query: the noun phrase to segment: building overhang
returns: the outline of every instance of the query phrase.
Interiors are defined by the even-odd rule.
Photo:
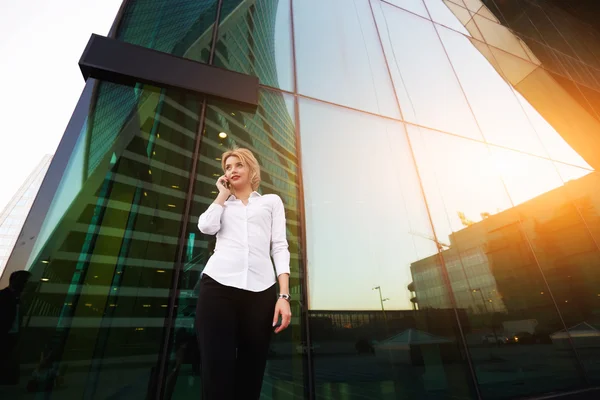
[[[140,83],[153,85],[163,88],[170,88],[203,95],[210,99],[234,104],[246,111],[253,112],[258,107],[259,87],[259,81],[257,77],[252,76],[216,67],[151,49],[98,35],[92,34],[79,62],[79,66],[85,80],[92,78],[127,85],[133,85]]]

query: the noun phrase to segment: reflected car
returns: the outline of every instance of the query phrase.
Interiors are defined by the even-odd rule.
[[[501,344],[501,345],[509,343],[509,338],[503,335],[495,334],[497,335],[491,334],[487,334],[482,336],[482,344],[486,345],[493,344]]]
[[[309,349],[309,347],[305,343],[301,343],[296,346],[296,352],[299,354],[304,354],[308,353]],[[314,353],[315,351],[316,350],[320,348],[319,344],[313,342],[310,347],[310,353]]]
[[[510,337],[509,342],[513,344],[550,344],[551,342],[549,335],[539,334],[533,334],[529,332],[519,332]]]

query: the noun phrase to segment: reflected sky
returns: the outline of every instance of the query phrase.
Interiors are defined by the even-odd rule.
[[[465,28],[464,24],[469,21],[469,12],[465,9],[458,7],[453,3],[447,1],[445,2],[441,0],[424,0],[432,20],[435,22],[453,29],[466,35],[469,35],[469,31]]]
[[[575,178],[587,175],[590,171],[545,159],[410,125],[406,126],[408,138],[403,124],[311,100],[300,99],[300,116],[306,213],[310,309],[379,309],[380,305],[378,294],[372,287],[381,286],[386,309],[405,309],[411,307],[410,294],[406,288],[411,281],[410,264],[436,254],[436,238],[444,246],[452,242],[451,234],[562,186],[563,179],[556,165],[566,168],[564,177]],[[431,228],[411,154],[412,147],[435,234]]]
[[[465,228],[460,212],[470,221],[476,222],[482,220],[482,213],[495,214],[511,207],[511,203],[499,177],[491,153],[484,144],[417,127],[407,126],[409,135],[419,170],[432,219],[439,240],[449,244],[451,233]]]
[[[582,168],[557,162],[554,162],[554,166],[555,166],[563,182],[568,183],[569,181],[578,179],[590,174],[591,173],[589,169]]]
[[[470,110],[432,23],[415,15],[384,3],[380,8],[376,8],[375,17],[380,30],[382,41],[402,111],[405,120],[426,126],[458,134],[475,139],[483,140]]]
[[[278,0],[275,25],[275,59],[279,88],[290,91],[294,89],[293,78],[293,71],[291,37],[291,23],[290,0]]]
[[[295,43],[299,93],[331,102],[395,118],[401,118],[387,69],[368,0],[331,0],[324,2],[320,0],[303,0],[294,2],[294,13]]]
[[[386,309],[406,309],[412,306],[407,286],[412,281],[409,264],[437,253],[435,242],[450,243],[452,233],[562,186],[564,181],[588,175],[592,169],[525,98],[506,81],[500,71],[509,65],[512,78],[523,79],[540,65],[517,37],[490,19],[481,1],[397,0],[372,2],[374,16],[402,114],[408,125],[307,99],[300,99],[300,118],[306,211],[309,289],[311,309],[379,309],[381,305],[375,286],[381,286]],[[373,38],[365,39],[364,32],[374,29],[364,17],[358,17],[351,6],[335,24],[316,21],[310,35],[297,35],[299,93],[382,115],[380,99],[389,99],[388,81],[373,77],[372,62],[381,63],[379,54],[361,67],[366,58],[359,56],[359,67],[345,59],[344,43],[359,52]],[[471,36],[464,26],[465,20],[472,24],[468,29],[477,29],[477,38],[488,38],[501,48],[503,59],[492,65],[497,54]],[[297,6],[299,24],[308,24],[310,6]],[[351,27],[363,32],[358,39],[350,41],[342,35]],[[474,13],[486,20],[481,31],[473,18]],[[423,18],[428,10],[436,24]],[[357,97],[361,86],[369,89]],[[431,223],[422,196],[426,197]]]
[[[381,0],[391,4],[392,4],[405,10],[409,11],[425,18],[429,18],[429,15],[427,9],[424,4],[422,0]],[[380,3],[380,1],[376,1],[375,3]]]
[[[390,298],[385,307],[402,310],[409,307],[410,294],[406,288],[410,280],[410,263],[433,254],[436,250],[414,167],[410,155],[403,124],[309,100],[300,100],[300,119],[303,161],[304,193],[305,197],[310,304],[311,309],[376,309],[380,307],[379,293],[371,288],[381,286],[383,296]]]
[[[437,31],[447,52],[466,97],[486,140],[490,143],[496,144],[542,156],[546,155],[542,145],[509,84],[500,76],[487,60],[466,37],[443,27],[437,27]]]

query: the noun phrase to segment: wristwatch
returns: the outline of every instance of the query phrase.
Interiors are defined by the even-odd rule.
[[[289,302],[290,302],[291,298],[292,297],[288,294],[279,294],[278,297],[278,299],[284,299]]]

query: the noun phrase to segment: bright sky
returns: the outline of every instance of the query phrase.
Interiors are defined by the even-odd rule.
[[[118,10],[122,0],[62,0],[58,1],[38,0],[0,0],[0,116],[3,131],[0,137],[0,211],[4,207],[26,178],[41,160],[44,154],[53,154],[61,138],[83,88],[84,81],[78,67],[78,61],[91,34],[107,35]]]

